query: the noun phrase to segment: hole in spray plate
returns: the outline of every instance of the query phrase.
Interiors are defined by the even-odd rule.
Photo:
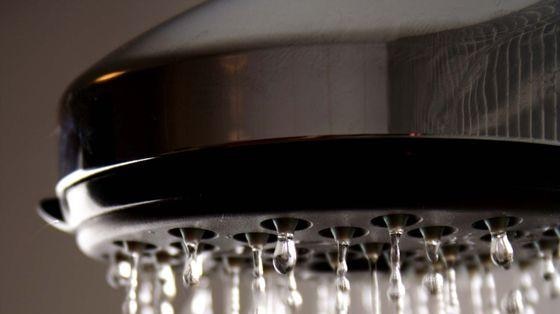
[[[560,236],[557,233],[556,229],[560,229],[560,226],[555,226],[557,227],[551,227],[546,230],[543,232],[543,236],[550,237],[554,237],[556,238]]]
[[[180,228],[175,228],[168,231],[169,234],[173,236],[178,238],[182,238],[181,229],[188,229],[199,230],[203,231],[202,238],[200,239],[204,240],[208,240],[213,239],[217,237],[217,233],[216,233],[212,231],[200,228],[194,227],[184,227]]]
[[[362,244],[365,245],[379,245],[381,246],[381,250],[380,252],[381,254],[385,251],[389,249],[389,243],[383,242],[363,242],[365,243],[361,243],[355,244],[349,247],[349,250],[356,253],[363,254]]]
[[[202,242],[198,244],[198,251],[201,252],[214,252],[218,251],[218,247],[212,244]],[[181,251],[183,251],[183,246],[181,242],[174,242],[170,244],[170,246]]]
[[[419,217],[415,215],[410,214],[406,214],[399,213],[395,214],[391,214],[380,216],[377,217],[371,220],[371,224],[378,227],[387,228],[386,220],[385,222],[386,217],[396,217],[401,216],[400,219],[406,222],[405,223],[403,227],[408,227],[416,224],[422,221],[422,218]]]
[[[352,238],[358,238],[366,235],[370,232],[369,231],[363,228],[350,226],[334,226],[336,227],[327,228],[323,229],[318,232],[320,236],[327,238],[334,238],[334,236],[331,230],[337,228],[342,229],[346,229],[350,230],[353,229]]]
[[[455,233],[459,230],[458,229],[454,227],[448,226],[425,226],[427,227],[422,227],[414,229],[408,232],[407,234],[412,237],[417,238],[423,238],[423,234],[421,230],[423,228],[441,228],[441,237],[445,237]]]
[[[268,235],[268,237],[266,241],[266,243],[275,243],[277,238],[276,235],[268,233],[256,232],[249,232],[249,234],[264,234]],[[247,240],[247,233],[238,233],[233,236],[234,239],[241,242],[245,243],[249,242]]]
[[[507,235],[510,240],[518,240],[527,237],[529,233],[524,231],[518,230],[510,230],[512,231],[507,231]],[[491,240],[491,234],[488,233],[480,237],[480,240],[486,242],[490,242]]]
[[[144,252],[145,251],[152,251],[158,248],[157,247],[157,246],[150,243],[139,241],[128,241],[118,240],[113,242],[114,245],[120,248],[125,249],[125,242],[131,245],[133,245],[139,247],[143,247]]]
[[[322,261],[326,261],[328,260],[327,255],[328,254],[332,256],[331,257],[335,258],[338,253],[335,249],[331,251],[323,252],[317,252],[313,255],[313,259],[315,260]],[[357,252],[352,251],[348,251],[346,257],[347,257],[347,261],[359,259],[363,259],[363,256]]]
[[[461,254],[473,248],[471,245],[462,243],[445,243],[441,245],[441,250],[445,252],[447,250],[452,250],[450,249],[456,250],[457,253]]]
[[[296,252],[298,256],[298,258],[301,257],[308,255],[311,251],[310,249],[302,247],[297,247],[296,250]],[[268,248],[263,251],[263,253],[266,255],[274,255],[275,248]]]
[[[276,231],[276,227],[274,223],[274,219],[293,219],[297,220],[295,231],[299,231],[308,229],[312,227],[312,223],[309,221],[302,219],[295,218],[291,217],[279,217],[277,218],[264,220],[260,224],[262,228],[273,231]]]
[[[474,229],[481,230],[489,230],[485,221],[487,220],[491,220],[503,218],[507,218],[508,219],[507,228],[515,226],[519,224],[523,221],[522,218],[517,217],[513,216],[500,216],[496,217],[493,217],[479,220],[473,223],[472,226]]]

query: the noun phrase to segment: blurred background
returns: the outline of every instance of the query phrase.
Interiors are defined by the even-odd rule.
[[[183,0],[154,1],[150,0],[79,0],[34,1],[30,0],[0,0],[0,211],[1,222],[0,233],[2,252],[0,256],[0,313],[119,313],[123,293],[109,289],[105,282],[105,266],[87,258],[78,251],[73,238],[45,225],[36,213],[36,205],[41,198],[53,195],[57,176],[57,109],[60,97],[71,81],[106,54],[139,34],[201,1]]]

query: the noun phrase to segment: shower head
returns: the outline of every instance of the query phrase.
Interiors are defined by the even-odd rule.
[[[119,49],[77,79],[65,93],[60,110],[60,180],[56,187],[56,198],[41,201],[39,214],[56,228],[75,235],[80,249],[90,257],[111,262],[112,282],[128,287],[126,312],[139,311],[135,296],[144,281],[171,282],[169,271],[181,265],[186,287],[205,285],[205,274],[221,268],[238,285],[240,274],[253,259],[254,308],[265,307],[267,275],[272,268],[288,278],[289,306],[300,307],[294,270],[321,277],[325,270],[336,273],[337,310],[347,312],[352,272],[377,269],[378,257],[389,275],[389,297],[399,311],[404,311],[403,275],[410,269],[429,274],[431,292],[438,293],[440,284],[454,282],[447,270],[472,265],[471,269],[489,269],[492,264],[506,269],[539,256],[554,259],[560,222],[560,170],[558,74],[559,5],[557,1],[512,1],[508,4],[435,0],[425,8],[404,0],[395,5],[381,1],[344,3],[311,1],[308,7],[296,1],[275,4],[258,1],[216,1],[203,4],[165,23]],[[169,307],[173,297],[171,291],[160,298]],[[462,14],[453,13],[459,4],[466,8]],[[516,292],[507,295],[515,306]],[[339,20],[326,19],[339,11]]]

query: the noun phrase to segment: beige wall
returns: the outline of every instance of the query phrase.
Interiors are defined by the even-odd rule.
[[[78,251],[71,236],[62,234],[45,225],[36,215],[35,207],[39,199],[52,194],[57,177],[56,148],[56,112],[58,99],[69,82],[97,60],[129,39],[189,7],[194,1],[176,0],[54,0],[50,1],[14,0],[0,0],[0,240],[2,252],[0,256],[0,313],[119,313],[122,292],[111,291],[104,283],[104,266],[89,260]]]

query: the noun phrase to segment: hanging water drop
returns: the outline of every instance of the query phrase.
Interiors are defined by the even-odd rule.
[[[546,252],[548,253],[545,253],[542,259],[542,274],[543,278],[547,281],[551,281],[556,272],[552,257],[550,252]]]
[[[202,269],[200,266],[198,252],[198,244],[190,242],[185,244],[185,248],[186,252],[183,274],[182,275],[183,283],[185,287],[195,286],[199,284],[202,273]]]
[[[350,291],[350,283],[346,276],[348,269],[346,257],[349,244],[347,241],[339,241],[338,244],[337,265],[336,269],[337,281],[337,287],[339,291],[345,292]]]
[[[166,298],[172,301],[175,297],[177,292],[175,278],[172,268],[169,264],[164,264],[161,268],[159,272],[159,277],[162,282],[162,291]]]
[[[451,233],[451,228],[442,226],[428,226],[419,228],[420,233],[424,240],[426,255],[428,262],[433,264],[438,263],[439,257],[441,242],[442,235]]]
[[[288,218],[278,218],[272,220],[277,231],[277,241],[274,253],[273,261],[273,265],[276,271],[281,274],[288,274],[295,266],[297,262],[297,253],[294,238],[294,232],[298,223],[298,219]]]
[[[541,273],[544,280],[548,281],[552,281],[553,277],[556,275],[556,271],[553,259],[553,255],[554,243],[551,241],[542,240],[535,243],[536,249],[537,247],[538,254],[541,260]]]
[[[392,214],[376,218],[371,223],[380,226],[384,225],[388,229],[390,240],[389,262],[390,270],[389,286],[387,289],[387,293],[388,299],[396,305],[397,313],[402,313],[403,309],[403,299],[406,293],[402,278],[400,267],[400,250],[399,241],[404,232],[403,228],[420,220],[417,217],[406,214]]]
[[[276,246],[274,253],[273,263],[274,267],[278,273],[282,274],[286,274],[294,268],[297,261],[297,256],[295,244],[294,239],[294,235],[290,233],[279,233]]]
[[[552,278],[550,282],[550,295],[552,299],[556,299],[556,298],[560,297],[560,275],[556,273],[552,276]]]
[[[491,233],[491,253],[492,261],[497,265],[507,269],[510,267],[513,261],[513,248],[508,238],[507,232]]]
[[[403,298],[405,294],[405,288],[402,279],[400,268],[400,248],[399,244],[400,238],[403,232],[400,228],[390,229],[390,268],[391,270],[389,282],[389,286],[387,290],[387,295],[390,301],[395,302],[397,306],[397,313],[402,313],[402,304]]]
[[[514,290],[507,293],[502,300],[501,304],[503,313],[506,314],[523,314],[525,313],[522,294],[519,290]]]
[[[254,260],[253,268],[253,272],[254,280],[252,284],[253,291],[264,292],[266,288],[266,283],[263,275],[262,258],[262,250],[258,249],[253,249],[253,262]]]
[[[512,245],[508,238],[507,228],[511,218],[505,217],[498,217],[484,220],[484,221],[490,233],[491,237],[490,250],[490,255],[493,263],[505,269],[509,269],[514,259],[514,253]]]
[[[267,233],[256,233],[247,233],[245,234],[248,244],[252,251],[253,265],[253,276],[252,287],[253,297],[254,313],[259,314],[266,313],[266,282],[264,276],[264,271],[262,257],[263,246],[267,243],[269,236]]]
[[[331,256],[327,255],[330,260],[332,266],[334,266],[336,275],[336,303],[337,313],[342,314],[348,313],[350,304],[350,283],[346,275],[348,271],[347,258],[347,252],[350,244],[350,240],[354,235],[356,229],[352,227],[335,227],[330,229],[337,245],[336,261],[333,262]]]
[[[202,261],[199,260],[198,251],[199,242],[204,233],[204,230],[195,228],[182,228],[180,231],[182,239],[183,248],[185,253],[184,266],[182,277],[184,286],[188,288],[189,287],[198,285],[200,281],[200,277],[202,276]]]
[[[459,256],[459,252],[467,248],[465,246],[454,244],[449,244],[442,247],[442,251],[445,263],[447,266],[447,273],[448,293],[449,297],[448,308],[449,306],[448,312],[451,314],[459,314],[461,311],[457,287],[456,264],[458,260]]]
[[[438,239],[427,239],[429,240],[425,240],[425,244],[426,256],[429,262],[434,263],[438,262],[439,256],[439,251],[441,243],[442,242]]]
[[[399,214],[392,215],[383,216],[383,222],[388,229],[390,240],[389,262],[390,270],[389,286],[387,289],[387,296],[389,300],[395,304],[397,313],[399,314],[403,313],[404,302],[404,298],[406,291],[402,280],[400,255],[400,244],[399,246],[400,239],[404,232],[403,228],[407,225],[407,221],[414,216]]]
[[[429,293],[435,300],[437,306],[436,313],[444,313],[446,308],[448,293],[443,275],[442,275],[440,270],[444,268],[440,265],[441,261],[440,256],[441,239],[445,232],[447,234],[451,233],[451,228],[442,226],[427,226],[418,229],[424,241],[426,259],[429,266],[429,270],[424,276],[422,283]],[[410,234],[418,236],[418,232],[413,230]]]
[[[350,304],[350,281],[345,277],[348,270],[347,266],[346,257],[348,245],[347,241],[337,241],[337,245],[338,249],[336,254],[327,254],[328,261],[331,266],[335,271],[336,277],[335,281],[336,293],[336,312],[339,314],[343,314],[348,313]]]
[[[107,282],[111,287],[116,289],[121,287],[126,286],[128,279],[130,276],[131,267],[129,262],[126,257],[119,253],[111,255],[109,259],[109,266],[107,272],[106,278]]]

